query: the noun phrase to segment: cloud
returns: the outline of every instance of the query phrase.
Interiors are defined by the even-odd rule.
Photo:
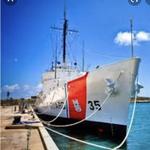
[[[126,46],[130,45],[131,41],[131,33],[129,32],[119,32],[115,38],[114,40],[115,42],[116,43],[120,45],[125,45]]]
[[[138,41],[142,41],[140,42],[145,41],[150,41],[150,33],[145,32],[141,31],[136,34],[136,40]]]
[[[10,92],[12,97],[15,98],[24,98],[33,96],[38,94],[42,89],[42,84],[40,83],[36,85],[23,84],[25,85],[14,84],[12,85],[5,85],[3,86],[1,91],[3,99],[4,98],[6,98],[6,94],[8,90]]]
[[[129,32],[121,32],[117,33],[117,34],[114,40],[115,43],[120,45],[127,46],[131,45],[131,33]],[[133,41],[134,45],[139,45],[141,41],[142,42],[146,42],[150,41],[150,33],[148,32],[142,31],[138,31],[140,32],[134,32],[132,36],[133,36]]]
[[[25,91],[30,90],[31,86],[30,88],[30,85],[26,85],[28,84],[24,85],[23,86],[23,90]]]
[[[4,92],[5,91],[13,92],[20,89],[20,86],[17,84],[13,84],[15,85],[5,85],[3,88]]]
[[[37,93],[41,91],[42,89],[42,84],[40,82],[39,84],[35,86],[31,85],[29,85],[25,84],[27,85],[23,85],[23,90],[30,93]]]

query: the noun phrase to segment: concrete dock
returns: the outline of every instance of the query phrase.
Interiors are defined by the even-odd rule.
[[[39,119],[34,112],[33,113],[31,109],[28,113],[21,114],[18,110],[18,106],[6,106],[4,107],[0,106],[0,111],[1,111],[0,115],[1,119],[0,128],[0,143],[1,147],[0,149],[5,150],[58,150],[58,149],[52,138],[50,136],[47,131],[42,124]],[[21,116],[21,122],[23,122],[23,124],[12,125],[13,119],[14,121],[14,116]]]

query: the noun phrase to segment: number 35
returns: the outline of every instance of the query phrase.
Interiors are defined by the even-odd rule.
[[[96,100],[92,101],[88,101],[89,106],[90,105],[89,109],[90,107],[90,110],[95,110],[96,109],[101,110],[101,108],[100,101]]]

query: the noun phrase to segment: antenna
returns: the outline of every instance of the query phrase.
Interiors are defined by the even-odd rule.
[[[57,77],[57,43],[56,43],[55,56],[55,80]]]
[[[66,65],[66,48],[67,34],[69,32],[73,32],[77,33],[79,31],[72,29],[68,29],[68,21],[66,17],[66,0],[64,0],[64,20],[63,27],[62,28],[54,27],[50,27],[53,29],[58,30],[62,30],[63,32],[62,36],[63,38],[63,61],[62,59],[64,65],[65,63]]]
[[[66,10],[67,12],[66,7],[66,0],[64,0],[64,21],[66,18]]]
[[[82,70],[84,73],[84,66],[85,60],[84,56],[85,50],[84,51],[85,45],[83,40],[82,47]]]
[[[130,23],[131,33],[131,57],[133,58],[134,57],[134,53],[133,40],[133,19],[130,19]]]

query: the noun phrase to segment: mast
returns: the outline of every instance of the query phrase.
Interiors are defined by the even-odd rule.
[[[66,57],[66,53],[67,49],[66,48],[67,38],[67,34],[68,32],[72,32],[73,34],[73,32],[77,33],[79,31],[72,29],[68,29],[68,21],[66,17],[66,3],[64,2],[65,3],[64,6],[64,19],[63,28],[55,27],[51,27],[52,29],[57,30],[62,30],[63,32],[62,37],[63,35],[63,47],[62,45],[63,49],[63,61],[62,59],[63,64],[66,64],[66,59],[67,61]]]
[[[55,80],[57,77],[57,42],[56,44],[55,57]]]
[[[85,61],[84,56],[84,42],[83,40],[82,47],[82,70],[84,73],[84,65]]]
[[[134,57],[134,53],[133,40],[133,21],[134,20],[130,19],[130,23],[131,35],[131,57],[133,58]]]
[[[68,20],[66,18],[66,8],[64,5],[64,18],[63,31],[63,62],[65,65],[66,61],[66,39],[68,27]]]

